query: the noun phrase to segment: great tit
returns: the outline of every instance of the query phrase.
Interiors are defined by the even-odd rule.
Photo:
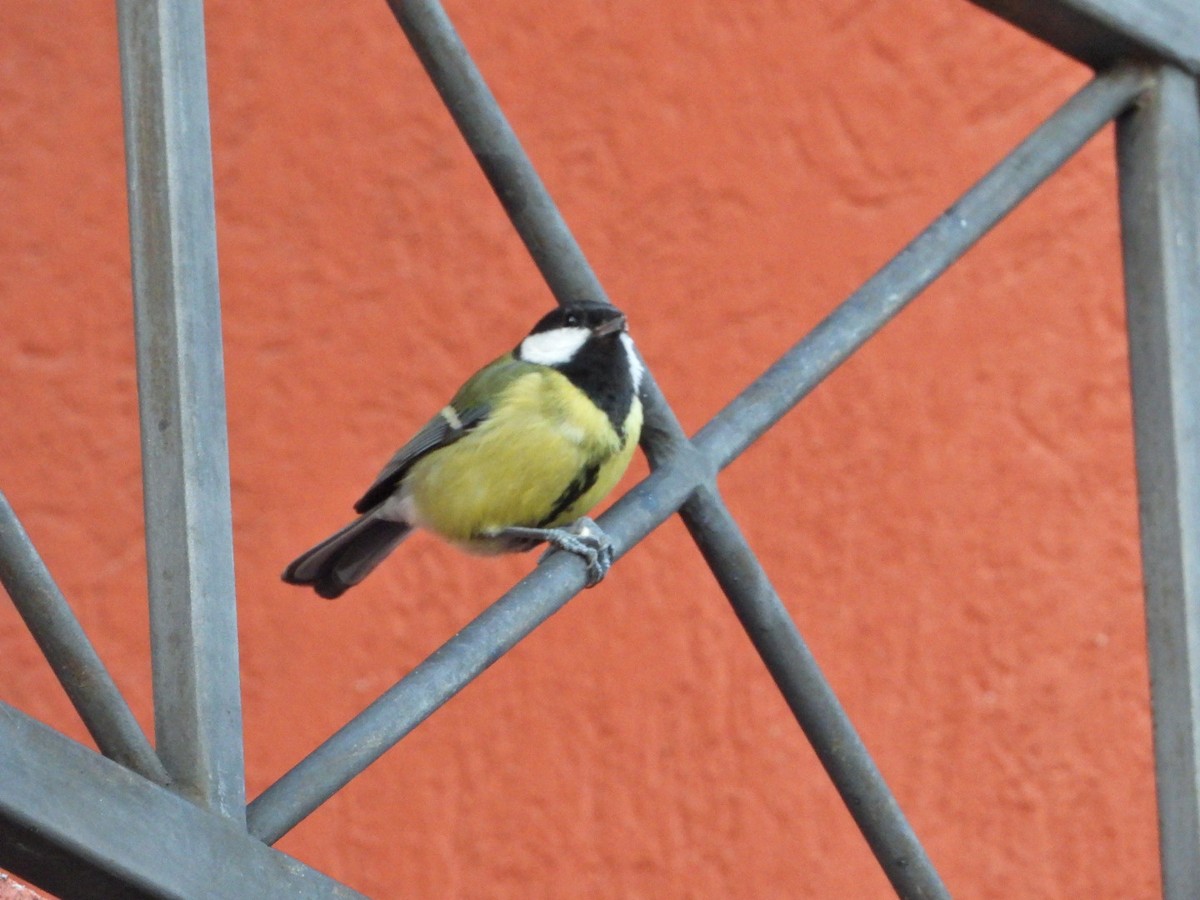
[[[580,555],[588,562],[588,586],[602,579],[612,561],[611,541],[585,515],[609,492],[625,472],[638,442],[644,416],[639,393],[643,370],[621,312],[603,303],[582,302],[558,308],[544,316],[518,345],[473,375],[438,414],[394,455],[354,507],[360,517],[295,559],[282,574],[284,582],[312,586],[321,597],[335,598],[364,579],[414,528],[423,527],[473,553],[488,554],[528,550],[541,542]]]

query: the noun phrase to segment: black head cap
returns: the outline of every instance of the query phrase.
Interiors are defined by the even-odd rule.
[[[583,327],[594,332],[615,333],[623,330],[625,317],[620,311],[613,306],[592,301],[581,301],[557,308],[543,316],[531,330],[530,335],[566,327]]]

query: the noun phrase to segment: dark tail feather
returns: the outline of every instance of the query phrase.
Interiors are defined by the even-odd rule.
[[[284,581],[292,584],[312,586],[318,595],[332,600],[363,580],[412,530],[412,525],[376,518],[369,514],[356,520],[304,553],[289,565],[282,575]]]

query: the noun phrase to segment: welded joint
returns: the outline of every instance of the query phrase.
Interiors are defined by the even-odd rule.
[[[678,513],[700,487],[710,486],[715,490],[718,471],[716,461],[702,451],[688,438],[669,404],[647,370],[647,386],[643,399],[646,410],[641,444],[652,471],[669,468],[685,478],[692,486],[692,490],[674,511]]]
[[[1138,74],[1140,83],[1137,95],[1131,100],[1123,115],[1142,108],[1153,102],[1157,94],[1157,88],[1161,78],[1161,72],[1165,69],[1177,69],[1188,78],[1197,78],[1193,74],[1176,66],[1170,62],[1156,62],[1133,60],[1129,60],[1119,63],[1110,70],[1122,69]]]

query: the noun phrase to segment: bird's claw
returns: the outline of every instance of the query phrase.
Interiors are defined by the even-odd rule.
[[[593,587],[603,579],[611,567],[615,558],[615,552],[611,539],[590,517],[581,517],[568,527],[546,529],[546,541],[550,545],[540,558],[539,564],[557,551],[565,551],[581,557],[586,563],[587,580],[586,587]]]

